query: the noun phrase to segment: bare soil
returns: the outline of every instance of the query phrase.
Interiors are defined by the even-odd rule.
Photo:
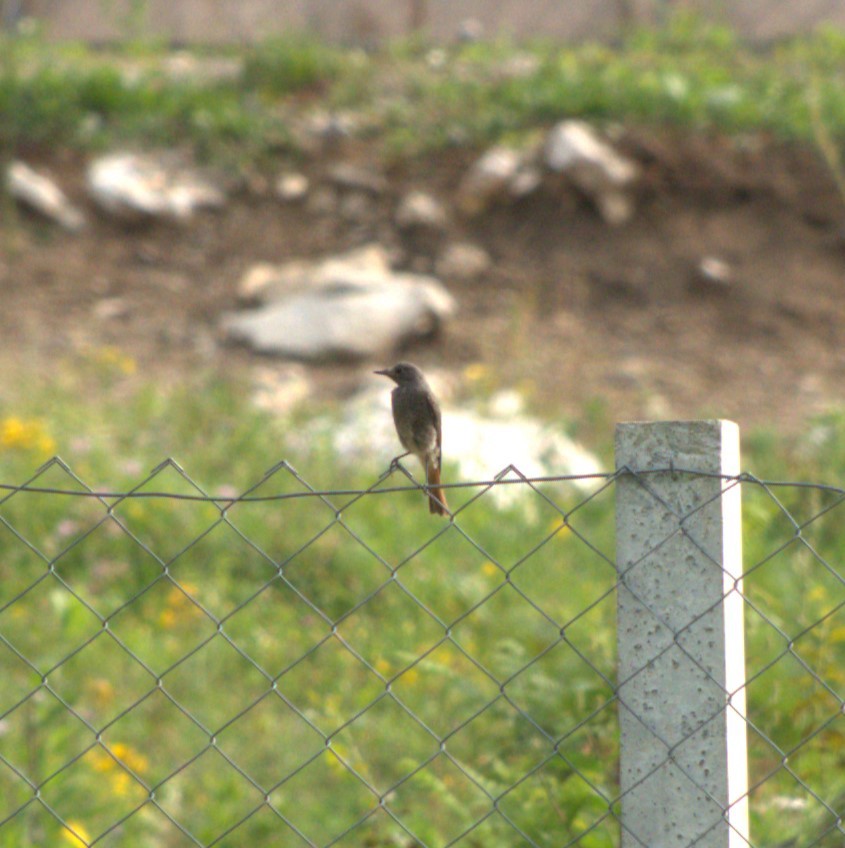
[[[459,303],[459,315],[439,337],[402,353],[425,367],[445,367],[461,374],[465,366],[481,362],[485,385],[522,388],[538,410],[580,421],[712,416],[736,419],[741,425],[795,431],[812,416],[845,400],[845,206],[828,169],[814,150],[761,138],[736,139],[631,129],[620,144],[643,165],[645,176],[632,223],[609,228],[576,192],[559,185],[471,220],[457,220],[444,237],[411,238],[398,235],[391,223],[397,199],[410,188],[425,188],[447,201],[474,154],[451,151],[387,168],[391,190],[353,220],[278,202],[263,182],[234,192],[225,211],[201,214],[185,225],[158,223],[133,229],[97,214],[84,197],[84,161],[65,154],[34,163],[48,169],[89,214],[90,224],[81,234],[69,234],[24,213],[3,216],[0,231],[0,365],[4,375],[43,379],[87,350],[115,345],[138,361],[138,378],[186,382],[209,370],[249,378],[256,364],[271,364],[242,349],[222,345],[217,327],[220,314],[237,306],[237,280],[252,263],[325,255],[377,239],[391,246],[405,266],[427,271],[447,239],[468,239],[484,246],[495,260],[491,273],[474,282],[446,281]],[[318,396],[342,398],[376,362],[314,366]],[[306,162],[303,169],[317,186],[329,165],[344,158],[367,163],[368,147],[358,144]],[[709,256],[728,262],[733,274],[728,286],[704,283],[695,272],[700,260]]]

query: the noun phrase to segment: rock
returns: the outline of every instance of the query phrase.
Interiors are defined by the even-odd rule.
[[[108,321],[119,319],[123,319],[129,316],[131,309],[129,303],[122,297],[115,296],[102,298],[94,305],[93,312],[94,316],[101,320]]]
[[[476,215],[486,210],[497,199],[508,194],[513,182],[524,166],[524,158],[521,152],[510,147],[496,146],[484,153],[470,168],[464,176],[458,188],[457,203],[462,212],[468,215]]]
[[[275,183],[275,192],[277,197],[281,200],[288,203],[293,203],[302,201],[307,196],[310,186],[308,178],[303,174],[295,172],[280,174]]]
[[[101,208],[117,217],[130,222],[159,217],[180,220],[190,219],[195,210],[202,208],[220,208],[225,202],[225,193],[193,170],[177,162],[174,156],[166,154],[159,156],[119,151],[97,159],[88,167],[87,182],[90,193]]]
[[[416,229],[424,229],[438,231],[445,229],[448,223],[448,214],[443,204],[430,194],[420,191],[411,191],[403,197],[396,211],[395,220],[398,227],[405,230]]]
[[[251,266],[242,277],[238,285],[238,295],[240,300],[246,302],[255,302],[260,300],[264,292],[279,279],[279,268],[274,264],[261,262]]]
[[[509,185],[509,191],[512,197],[516,199],[528,196],[536,191],[542,184],[543,178],[543,174],[540,168],[535,166],[526,164],[514,176]]]
[[[228,339],[244,342],[258,352],[312,361],[365,358],[392,351],[410,339],[429,336],[438,329],[444,318],[454,311],[454,302],[434,278],[406,274],[383,278],[367,277],[347,280],[343,283],[322,285],[278,303],[272,303],[257,310],[225,316],[223,326]]]
[[[256,405],[260,408],[276,415],[288,414],[308,398],[312,391],[312,386],[304,366],[296,364],[289,364],[282,366],[262,367],[253,371],[256,388],[254,398]]]
[[[498,70],[501,75],[505,78],[514,79],[526,79],[537,73],[541,66],[541,62],[540,57],[532,53],[520,52],[511,56],[504,61]]]
[[[238,296],[243,301],[265,303],[282,299],[304,287],[325,284],[341,279],[348,272],[371,273],[375,275],[389,275],[391,271],[388,253],[380,244],[368,244],[323,260],[295,260],[279,265],[267,263],[258,263],[250,267],[242,277],[238,285]]]
[[[329,112],[321,110],[317,110],[306,117],[302,129],[302,133],[323,143],[333,144],[353,135],[358,128],[358,117],[348,112]]]
[[[448,245],[438,259],[435,268],[438,277],[464,280],[475,279],[488,271],[493,263],[489,255],[482,247],[466,242],[459,242]]]
[[[341,198],[338,207],[338,212],[341,217],[349,222],[358,223],[367,222],[373,217],[374,205],[371,195],[364,191],[359,190],[355,190],[345,193]]]
[[[572,183],[592,201],[606,222],[615,225],[621,224],[629,220],[633,213],[633,201],[629,191],[639,175],[639,168],[635,163],[619,154],[608,144],[584,121],[568,120],[560,123],[551,130],[546,141],[545,160],[548,167],[553,171],[566,174]]]
[[[272,288],[282,297],[257,309],[225,315],[222,321],[223,332],[229,340],[246,343],[258,352],[274,354],[294,359],[317,361],[366,358],[393,351],[408,340],[432,335],[455,310],[455,300],[435,278],[422,275],[395,273],[382,266],[385,254],[371,247],[362,251],[317,262],[297,262],[282,266]]]
[[[448,53],[442,48],[433,48],[427,52],[425,58],[427,66],[434,70],[440,70],[444,68],[448,60]]]
[[[444,462],[457,481],[491,480],[508,462],[528,477],[554,474],[599,475],[603,469],[597,458],[556,427],[550,426],[524,413],[522,399],[514,392],[506,391],[491,397],[488,407],[456,409],[448,404],[449,392],[442,374],[426,368],[426,373],[435,393],[443,403]],[[351,462],[360,462],[362,454],[382,458],[385,469],[395,452],[395,432],[390,411],[390,394],[383,384],[373,381],[344,405],[344,415],[339,421],[335,415],[325,427],[339,456]],[[494,504],[501,507],[522,501],[528,510],[534,510],[539,502],[536,493],[524,485],[503,485],[494,487],[490,495]],[[588,492],[595,491],[597,479],[572,480],[570,485]],[[463,494],[456,492],[458,502],[475,494],[476,490]],[[407,467],[415,475],[420,474],[418,466],[410,462]],[[510,473],[505,479],[516,479]]]
[[[384,175],[376,171],[349,163],[343,162],[335,165],[330,169],[328,175],[330,180],[341,189],[361,191],[376,195],[380,195],[387,191],[389,184]]]
[[[696,267],[696,281],[709,288],[726,290],[731,286],[734,280],[734,274],[732,266],[723,259],[713,256],[705,256]]]
[[[477,18],[468,18],[461,21],[458,26],[457,33],[459,41],[466,43],[474,43],[480,41],[484,36],[484,24]]]
[[[332,188],[327,186],[323,186],[318,188],[309,196],[307,206],[308,211],[319,216],[329,216],[337,213],[338,203],[338,199],[337,192]]]
[[[21,161],[12,161],[8,167],[6,177],[7,188],[11,196],[28,207],[72,232],[80,230],[85,224],[84,214],[71,203],[61,189],[51,178],[39,173]]]

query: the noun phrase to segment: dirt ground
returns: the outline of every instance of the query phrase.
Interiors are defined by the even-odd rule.
[[[397,200],[407,188],[425,188],[448,201],[473,154],[448,152],[388,169],[391,189],[364,218],[353,221],[281,203],[260,185],[234,192],[225,211],[203,213],[185,225],[159,224],[129,229],[96,213],[86,200],[83,184],[84,162],[72,157],[39,160],[87,211],[91,223],[82,234],[68,234],[26,214],[4,215],[0,231],[0,367],[7,377],[24,374],[47,381],[57,362],[68,363],[85,350],[115,345],[140,363],[136,379],[188,380],[209,370],[246,377],[274,362],[222,344],[217,327],[220,313],[236,306],[236,283],[250,263],[325,255],[379,238],[393,248],[406,266],[425,271],[447,238],[465,238],[483,245],[495,259],[492,271],[476,282],[446,281],[459,303],[459,315],[438,338],[402,353],[426,367],[449,368],[460,378],[466,366],[480,362],[483,385],[521,388],[535,409],[579,421],[712,416],[736,419],[741,425],[796,431],[812,416],[845,400],[845,206],[828,168],[814,150],[759,138],[739,140],[629,129],[621,145],[643,165],[645,175],[633,222],[618,228],[607,227],[574,191],[545,188],[535,195],[470,221],[457,219],[446,236],[425,240],[401,238],[390,224]],[[379,361],[310,368],[319,397],[342,397]],[[728,286],[703,283],[694,269],[708,255],[728,262],[733,274]],[[317,185],[332,161],[367,158],[365,146],[309,162],[303,169]]]

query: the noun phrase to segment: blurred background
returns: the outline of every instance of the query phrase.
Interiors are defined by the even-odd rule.
[[[840,92],[844,13],[838,3],[743,2],[716,4],[606,0],[587,4],[462,2],[208,2],[4,0],[0,141],[5,173],[0,273],[5,397],[18,374],[26,389],[107,378],[109,393],[86,387],[88,402],[117,390],[133,395],[152,376],[159,391],[214,376],[277,412],[317,408],[356,396],[373,367],[406,355],[434,372],[448,405],[504,399],[502,409],[554,418],[594,449],[605,449],[612,421],[634,417],[733,417],[744,426],[794,433],[839,403],[845,362],[841,342],[844,180],[840,150],[845,108]]]
[[[731,418],[742,426],[744,466],[760,478],[831,483],[830,489],[744,487],[752,830],[759,845],[841,846],[843,799],[843,550],[838,512],[845,466],[845,5],[833,0],[739,0],[732,2],[493,0],[0,0],[0,678],[0,845],[278,844],[280,809],[315,844],[454,844],[577,844],[590,848],[619,845],[615,664],[614,489],[600,476],[560,481],[613,468],[613,424],[628,419]],[[483,482],[510,466],[555,482],[449,490],[457,522],[433,525],[418,491],[355,498],[354,490],[409,482],[388,464],[397,451],[386,380],[371,374],[403,357],[421,365],[442,402],[445,480]],[[378,811],[359,777],[387,792],[404,829]],[[397,698],[449,738],[449,762]],[[244,491],[269,500],[232,503]]]
[[[6,174],[1,272],[5,374],[32,371],[48,384],[94,359],[128,392],[152,373],[164,386],[214,371],[286,408],[334,403],[361,388],[361,375],[404,353],[443,373],[446,397],[484,399],[503,389],[594,442],[595,426],[626,418],[724,416],[746,425],[792,432],[837,401],[843,373],[840,283],[843,263],[840,66],[844,52],[839,4],[626,2],[564,3],[407,2],[187,3],[3,0],[2,145]],[[291,325],[305,334],[296,298],[322,271],[315,266],[294,281],[287,263],[324,262],[351,252],[362,291],[330,322],[325,303],[312,304],[317,324],[347,325],[349,338],[307,338],[288,345]],[[405,303],[388,307],[379,283],[403,273]]]

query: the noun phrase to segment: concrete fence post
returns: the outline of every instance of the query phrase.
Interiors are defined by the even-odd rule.
[[[622,423],[616,429],[616,467],[630,471],[617,479],[618,661],[618,694],[621,741],[620,770],[622,848],[738,848],[748,845],[747,773],[744,638],[743,621],[740,487],[719,475],[739,475],[739,429],[732,421],[711,421]]]

